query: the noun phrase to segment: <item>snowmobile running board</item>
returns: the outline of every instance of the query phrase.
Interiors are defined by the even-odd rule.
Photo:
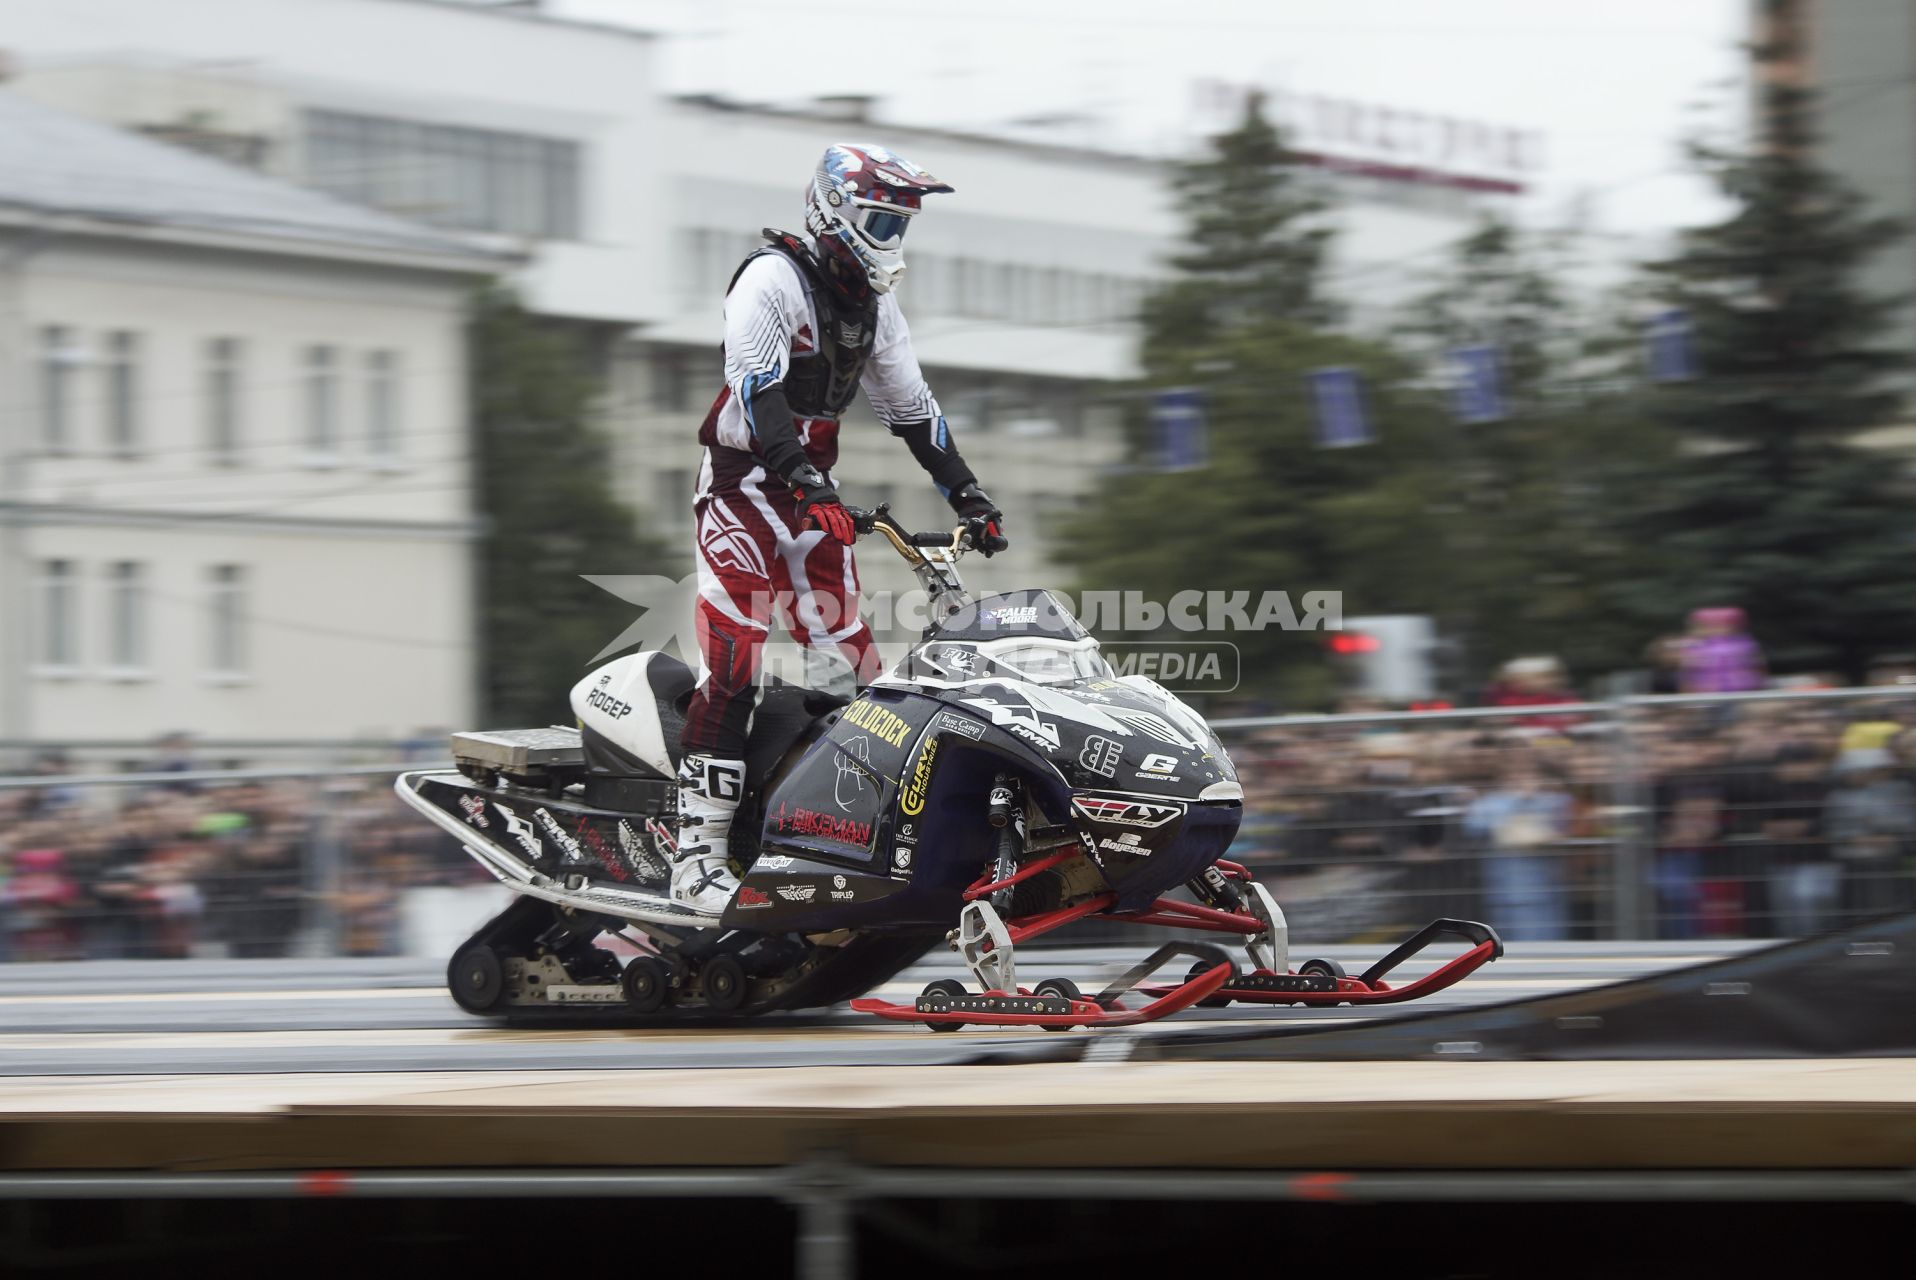
[[[968,1024],[986,1026],[1034,1026],[1053,1031],[1126,1026],[1151,1022],[1211,998],[1231,979],[1234,967],[1218,947],[1175,941],[1163,945],[1096,996],[1087,998],[1067,979],[1041,981],[1034,990],[969,992],[958,982],[948,979],[929,983],[913,1005],[894,1004],[880,999],[860,999],[850,1002],[854,1010],[897,1021],[916,1021],[941,1031],[956,1030]],[[1121,998],[1134,991],[1145,992],[1136,984],[1178,954],[1195,958],[1199,962],[1185,982],[1148,992],[1156,998],[1142,1008],[1125,1009]]]
[[[1126,1009],[1116,997],[1095,999],[1045,992],[1052,983],[1041,983],[1036,992],[970,994],[937,990],[943,984],[935,983],[911,1006],[869,998],[852,1000],[853,1010],[896,1021],[921,1022],[937,1030],[955,1030],[966,1025],[1038,1027],[1048,1030],[1121,1027],[1155,1021],[1215,995],[1231,976],[1231,965],[1222,962],[1158,995],[1154,1001],[1138,1009]]]
[[[1216,1000],[1256,1004],[1284,1004],[1310,1006],[1380,1004],[1417,1000],[1453,985],[1504,954],[1503,942],[1492,927],[1475,921],[1439,919],[1428,925],[1354,978],[1345,976],[1332,961],[1308,960],[1296,972],[1281,974],[1261,970],[1231,979],[1216,994]],[[1395,987],[1383,981],[1387,974],[1434,943],[1448,939],[1471,943],[1471,948],[1422,977]],[[1138,988],[1142,994],[1159,995],[1175,988],[1148,986]]]
[[[1494,929],[1478,922],[1442,918],[1431,923],[1352,979],[1333,961],[1307,960],[1298,972],[1279,974],[1263,971],[1237,976],[1229,960],[1205,965],[1219,954],[1215,947],[1181,942],[1166,943],[1095,997],[1083,998],[1070,983],[1050,979],[1031,991],[970,993],[952,979],[931,983],[910,1006],[868,997],[851,1001],[853,1010],[896,1021],[918,1022],[937,1030],[955,1030],[966,1025],[1039,1027],[1056,1031],[1127,1026],[1155,1021],[1200,1003],[1209,1009],[1231,1003],[1311,1005],[1376,1004],[1415,1000],[1453,985],[1503,954],[1503,944]],[[1470,949],[1422,977],[1395,987],[1384,981],[1386,975],[1436,942],[1448,939],[1469,942]],[[1141,981],[1174,955],[1196,956],[1201,964],[1183,984],[1145,984]],[[1125,1009],[1121,997],[1133,993],[1152,1000],[1141,1008]]]

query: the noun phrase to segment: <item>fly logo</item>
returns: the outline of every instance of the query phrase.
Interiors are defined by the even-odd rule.
[[[1107,797],[1079,797],[1076,802],[1077,807],[1086,817],[1109,824],[1147,828],[1161,827],[1181,816],[1184,811],[1179,806]]]

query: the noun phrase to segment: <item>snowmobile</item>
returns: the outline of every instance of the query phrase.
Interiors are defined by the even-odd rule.
[[[1358,1003],[1415,998],[1455,982],[1502,952],[1494,931],[1476,922],[1439,920],[1356,978],[1324,959],[1290,970],[1283,911],[1246,868],[1222,857],[1239,828],[1243,793],[1226,750],[1198,714],[1148,677],[1115,674],[1092,638],[1053,593],[1036,589],[971,598],[957,573],[958,560],[991,536],[980,522],[931,533],[909,533],[883,507],[853,512],[859,535],[881,534],[912,568],[928,597],[931,625],[893,670],[850,699],[778,682],[763,690],[749,729],[745,798],[730,845],[740,886],[721,914],[700,914],[669,897],[680,729],[696,676],[684,663],[658,650],[625,655],[589,672],[569,694],[577,726],[454,734],[454,770],[404,773],[396,791],[519,896],[458,949],[447,968],[451,995],[468,1012],[525,1021],[599,1015],[629,1024],[743,1016],[851,1002],[861,1012],[948,1030],[968,1024],[1063,1028],[1148,1022],[1200,1003]],[[1090,916],[1181,933],[1096,995],[1060,977],[1020,986],[1018,944]],[[977,987],[944,978],[904,1005],[861,997],[945,941],[960,954]],[[1412,954],[1445,937],[1469,944],[1464,953],[1421,980],[1393,987],[1384,975]],[[1192,933],[1230,936],[1244,951],[1244,966],[1223,946],[1186,940]],[[597,940],[620,936],[639,954],[624,962]],[[1191,965],[1175,982],[1147,981],[1180,959]]]

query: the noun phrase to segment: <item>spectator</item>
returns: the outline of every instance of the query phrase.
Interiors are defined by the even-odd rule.
[[[1761,650],[1747,631],[1743,610],[1732,607],[1700,608],[1690,613],[1682,650],[1682,691],[1686,693],[1729,693],[1761,689],[1766,674]]]
[[[1543,706],[1575,702],[1578,696],[1570,686],[1561,663],[1551,655],[1513,659],[1499,669],[1498,677],[1485,689],[1485,701],[1491,706]],[[1517,722],[1523,726],[1563,732],[1576,723],[1576,716],[1558,714],[1526,717]]]
[[[1900,879],[1901,863],[1912,831],[1916,829],[1916,789],[1894,773],[1894,757],[1880,747],[1845,751],[1836,764],[1839,786],[1832,792],[1824,816],[1825,830],[1842,871],[1844,911],[1852,914],[1869,915],[1897,910],[1905,897]]]
[[[1569,932],[1564,882],[1555,849],[1567,837],[1571,813],[1571,797],[1545,780],[1527,746],[1510,749],[1500,785],[1470,804],[1463,823],[1467,832],[1490,849],[1484,868],[1487,907],[1503,934],[1513,940],[1536,941],[1563,940]]]
[[[1771,776],[1771,798],[1762,810],[1760,831],[1772,877],[1771,899],[1778,933],[1786,937],[1808,936],[1828,929],[1839,901],[1840,868],[1831,860],[1827,844],[1818,837],[1817,825],[1825,804],[1826,789],[1821,756],[1811,745],[1789,742],[1779,749]]]
[[[65,855],[55,848],[41,847],[22,850],[14,859],[10,875],[0,893],[0,910],[4,916],[8,955],[14,960],[29,961],[62,960],[75,957],[77,940],[71,909],[78,895],[76,885],[65,869]]]

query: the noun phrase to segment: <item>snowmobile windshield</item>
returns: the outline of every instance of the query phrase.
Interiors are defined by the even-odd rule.
[[[1035,684],[1062,685],[1085,679],[1114,676],[1113,672],[1099,650],[1096,640],[1088,639],[1073,642],[1021,639],[980,647],[994,665],[995,673],[1012,675]]]

